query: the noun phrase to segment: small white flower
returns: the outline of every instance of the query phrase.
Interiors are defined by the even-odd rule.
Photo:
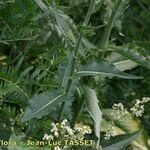
[[[43,140],[50,140],[54,138],[52,135],[45,134],[43,138]]]
[[[61,125],[65,126],[68,121],[69,120],[65,119],[61,122]]]
[[[59,135],[58,131],[55,131],[54,134],[55,137],[58,137]]]
[[[58,129],[56,128],[52,128],[51,131],[52,132],[58,131]]]
[[[105,140],[110,140],[111,136],[111,134],[106,133],[104,137]]]
[[[73,129],[72,129],[68,126],[66,126],[66,129],[69,134],[70,135],[74,135],[74,133]]]
[[[66,149],[69,147],[67,146],[62,147],[65,149]]]
[[[79,132],[83,130],[81,127],[75,127],[75,130]]]
[[[91,130],[89,126],[83,126],[83,130],[84,134],[91,134],[92,131]]]
[[[74,130],[83,134],[83,135],[87,134],[91,134],[92,132],[90,127],[85,125],[79,125],[81,124],[77,125],[76,125],[74,129],[76,129]]]
[[[110,126],[108,129],[108,132],[105,134],[104,139],[106,140],[110,140],[111,137],[115,137],[117,134],[116,130],[115,130],[114,126]]]
[[[136,99],[136,101],[135,105],[137,106],[142,102],[138,99]]]
[[[115,110],[127,111],[125,110],[127,109],[125,109],[123,104],[121,103],[117,103],[119,104],[115,104],[111,107]]]
[[[142,102],[142,103],[146,103],[150,101],[150,98],[148,97],[143,97]]]
[[[53,129],[52,127],[51,132],[59,131],[58,130],[58,129],[55,123],[52,123]]]
[[[54,150],[60,150],[62,149],[58,146],[56,146],[55,145]]]
[[[70,136],[68,135],[64,135],[64,137],[68,138]]]
[[[48,134],[45,134],[43,138],[43,140],[48,140]]]
[[[141,117],[144,112],[144,104],[150,101],[150,98],[146,98],[144,97],[141,101],[138,99],[136,99],[136,101],[133,107],[131,108],[130,109],[130,110],[132,113],[133,114],[137,117]]]
[[[49,140],[53,140],[55,138],[51,135],[49,135]]]

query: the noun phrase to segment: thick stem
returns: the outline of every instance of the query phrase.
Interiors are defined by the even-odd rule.
[[[104,32],[104,33],[101,44],[100,48],[103,49],[105,49],[107,46],[109,39],[112,28],[116,17],[119,9],[123,1],[124,0],[118,0],[116,6],[113,11],[110,17],[109,22]]]

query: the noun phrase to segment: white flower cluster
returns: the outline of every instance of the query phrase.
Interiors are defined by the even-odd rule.
[[[62,136],[66,138],[73,139],[83,139],[85,134],[91,134],[92,132],[89,126],[78,124],[77,124],[73,130],[68,124],[68,120],[64,119],[66,120],[64,120],[60,123],[52,123],[51,135],[50,133],[50,135],[46,134],[44,135],[43,140],[55,140],[53,139],[57,138],[61,136],[62,138]]]
[[[125,109],[123,104],[121,103],[117,103],[119,104],[115,104],[111,107],[115,110],[117,109],[118,111],[118,109],[124,111]]]
[[[105,134],[104,139],[106,140],[110,140],[111,137],[115,137],[117,134],[117,133],[113,125],[114,125],[114,123],[112,123],[112,127],[111,125],[108,129],[108,132]]]
[[[75,132],[72,128],[71,130],[71,127],[68,125],[67,124],[68,122],[66,118],[65,121],[64,119],[60,125],[62,130],[63,129],[66,130],[68,134],[68,135],[73,136]]]
[[[53,140],[54,137],[51,135],[45,134],[43,138],[43,140]]]
[[[107,132],[104,136],[105,141],[106,140],[110,140],[112,136],[111,134]]]
[[[58,137],[59,135],[59,130],[58,132],[59,128],[58,130],[58,124],[52,123],[52,127],[51,131],[54,135],[54,137]]]
[[[126,113],[127,115],[129,113],[122,103],[117,103],[119,104],[115,104],[111,107],[115,110],[120,110]]]
[[[54,150],[60,150],[62,149],[58,146],[56,146],[55,145]]]
[[[75,131],[80,132],[84,135],[87,134],[91,134],[92,132],[91,128],[89,126],[78,124],[76,124],[76,126],[74,128]]]
[[[130,107],[130,112],[126,109],[122,103],[115,104],[111,107],[115,110],[120,110],[124,112],[126,113],[124,114],[131,114],[131,113],[137,117],[141,117],[144,112],[144,104],[148,102],[150,102],[150,98],[149,97],[146,97],[142,98],[142,100],[136,99],[136,101],[133,107],[131,109]],[[110,126],[109,126],[107,131],[104,137],[105,140],[110,140],[110,138],[116,136],[117,134],[116,130],[114,126],[114,122],[111,122]],[[121,116],[118,114],[121,112],[118,112],[117,116],[116,114],[116,118],[118,118],[118,120]],[[113,114],[114,113],[110,114],[113,115]]]
[[[131,108],[130,109],[130,110],[132,113],[133,114],[137,117],[141,117],[144,112],[144,104],[150,101],[150,98],[148,97],[144,97],[141,101],[138,99],[136,99],[136,101],[133,107]]]
[[[149,97],[146,97],[142,98],[142,100],[137,99],[134,101],[136,101],[133,107],[130,108],[131,113],[137,117],[141,117],[144,112],[144,104],[150,101],[150,98]],[[125,107],[124,109],[124,105],[121,103],[117,103],[119,104],[115,104],[111,107],[115,110],[120,110],[126,113],[126,114],[130,114],[129,113]]]

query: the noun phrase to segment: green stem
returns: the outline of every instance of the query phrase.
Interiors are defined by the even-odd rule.
[[[79,118],[81,115],[82,111],[84,107],[85,101],[83,99],[83,94],[81,94],[81,90],[82,89],[78,88],[78,95],[79,95],[78,99],[82,101],[80,102],[78,110],[74,118],[73,117],[72,125],[70,126],[74,127],[76,122],[77,122]]]
[[[89,8],[84,21],[83,25],[86,26],[87,26],[91,17],[93,10],[95,2],[95,0],[91,0]]]
[[[72,82],[72,78],[75,68],[76,60],[77,53],[80,46],[83,34],[81,33],[80,33],[78,41],[76,46],[74,50],[74,55],[69,65],[70,67],[71,65],[71,69],[69,77],[72,77],[71,78],[69,78],[68,82],[67,83],[65,91],[66,95],[68,95],[70,91]],[[60,121],[62,117],[65,105],[66,102],[63,102],[61,106],[60,113],[59,117],[58,115],[58,120]]]
[[[84,34],[80,33],[78,41],[76,46],[74,50],[74,55],[69,66],[71,66],[70,77],[72,77],[75,69],[76,59],[79,47],[80,47],[81,42],[83,35]],[[69,78],[66,88],[65,92],[68,93],[69,93],[70,88],[72,83],[72,79],[70,78]]]
[[[79,38],[76,46],[74,50],[74,56],[72,60],[71,59],[70,67],[71,65],[70,77],[73,75],[75,68],[76,59],[78,51],[79,48],[82,40],[83,35],[82,31],[79,36]],[[84,26],[88,26],[88,24],[90,20],[92,13],[95,2],[95,0],[91,0],[89,8],[83,24]],[[66,92],[68,93],[69,92],[72,81],[72,79],[69,79],[66,87]]]
[[[123,0],[118,0],[116,6],[113,11],[110,17],[109,22],[104,32],[104,33],[101,44],[100,48],[103,49],[105,49],[107,46],[109,39],[110,35],[114,22],[117,15],[117,13],[119,9],[122,4]]]
[[[68,76],[72,77],[75,69],[76,59],[79,47],[80,47],[81,41],[82,41],[83,33],[81,32],[79,36],[79,38],[76,46],[74,50],[74,55],[70,63],[69,62],[69,66],[71,66],[71,68],[70,75]],[[89,8],[83,24],[85,26],[87,26],[90,20],[92,13],[95,2],[95,0],[91,0]],[[71,79],[73,78],[69,78],[69,79],[66,86],[65,92],[67,95],[70,91],[71,85],[73,80]],[[63,113],[65,105],[65,102],[63,102],[61,106],[60,114],[58,118],[59,122],[61,120]]]
[[[73,120],[72,123],[72,127],[74,127],[76,122],[77,122],[81,114],[84,107],[84,100],[82,100],[80,104],[79,109],[77,114]]]
[[[64,108],[65,107],[65,103],[64,101],[61,105],[60,112],[58,116],[58,121],[60,122],[62,117]]]
[[[83,25],[87,26],[91,17],[91,16],[94,12],[92,11],[96,11],[94,9],[95,3],[96,5],[96,0],[91,0],[89,8],[84,21]],[[100,0],[97,5],[98,5],[99,9],[100,8],[104,0]]]

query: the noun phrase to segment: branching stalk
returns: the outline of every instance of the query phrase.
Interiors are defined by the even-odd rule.
[[[80,46],[83,34],[81,32],[76,46],[74,50],[74,55],[69,65],[70,67],[71,65],[71,69],[69,77],[71,77],[72,77],[75,69],[76,57],[79,47]],[[66,95],[69,94],[71,88],[72,80],[73,79],[69,78],[68,82],[67,83],[65,91]],[[62,117],[65,105],[66,102],[63,102],[61,106],[60,113],[59,117],[58,115],[58,120],[60,121]]]
[[[78,41],[76,46],[74,50],[74,55],[72,59],[70,64],[68,65],[71,66],[70,77],[72,77],[75,69],[76,58],[78,50],[80,46],[83,35],[84,34],[80,33]],[[66,88],[66,93],[69,93],[70,88],[72,83],[72,79],[70,78],[68,81]]]
[[[79,36],[79,37],[76,47],[74,49],[74,55],[72,59],[69,64],[70,67],[71,65],[71,70],[69,76],[70,77],[72,77],[75,69],[76,60],[78,52],[78,50],[80,46],[82,39],[83,35],[82,31]],[[95,4],[95,0],[91,0],[89,8],[86,16],[84,20],[83,26],[88,26],[93,10]],[[69,79],[66,86],[65,92],[67,95],[70,91],[71,85],[73,80],[70,78]],[[58,118],[59,122],[61,120],[63,113],[65,105],[65,102],[63,102],[61,107],[60,114]]]

